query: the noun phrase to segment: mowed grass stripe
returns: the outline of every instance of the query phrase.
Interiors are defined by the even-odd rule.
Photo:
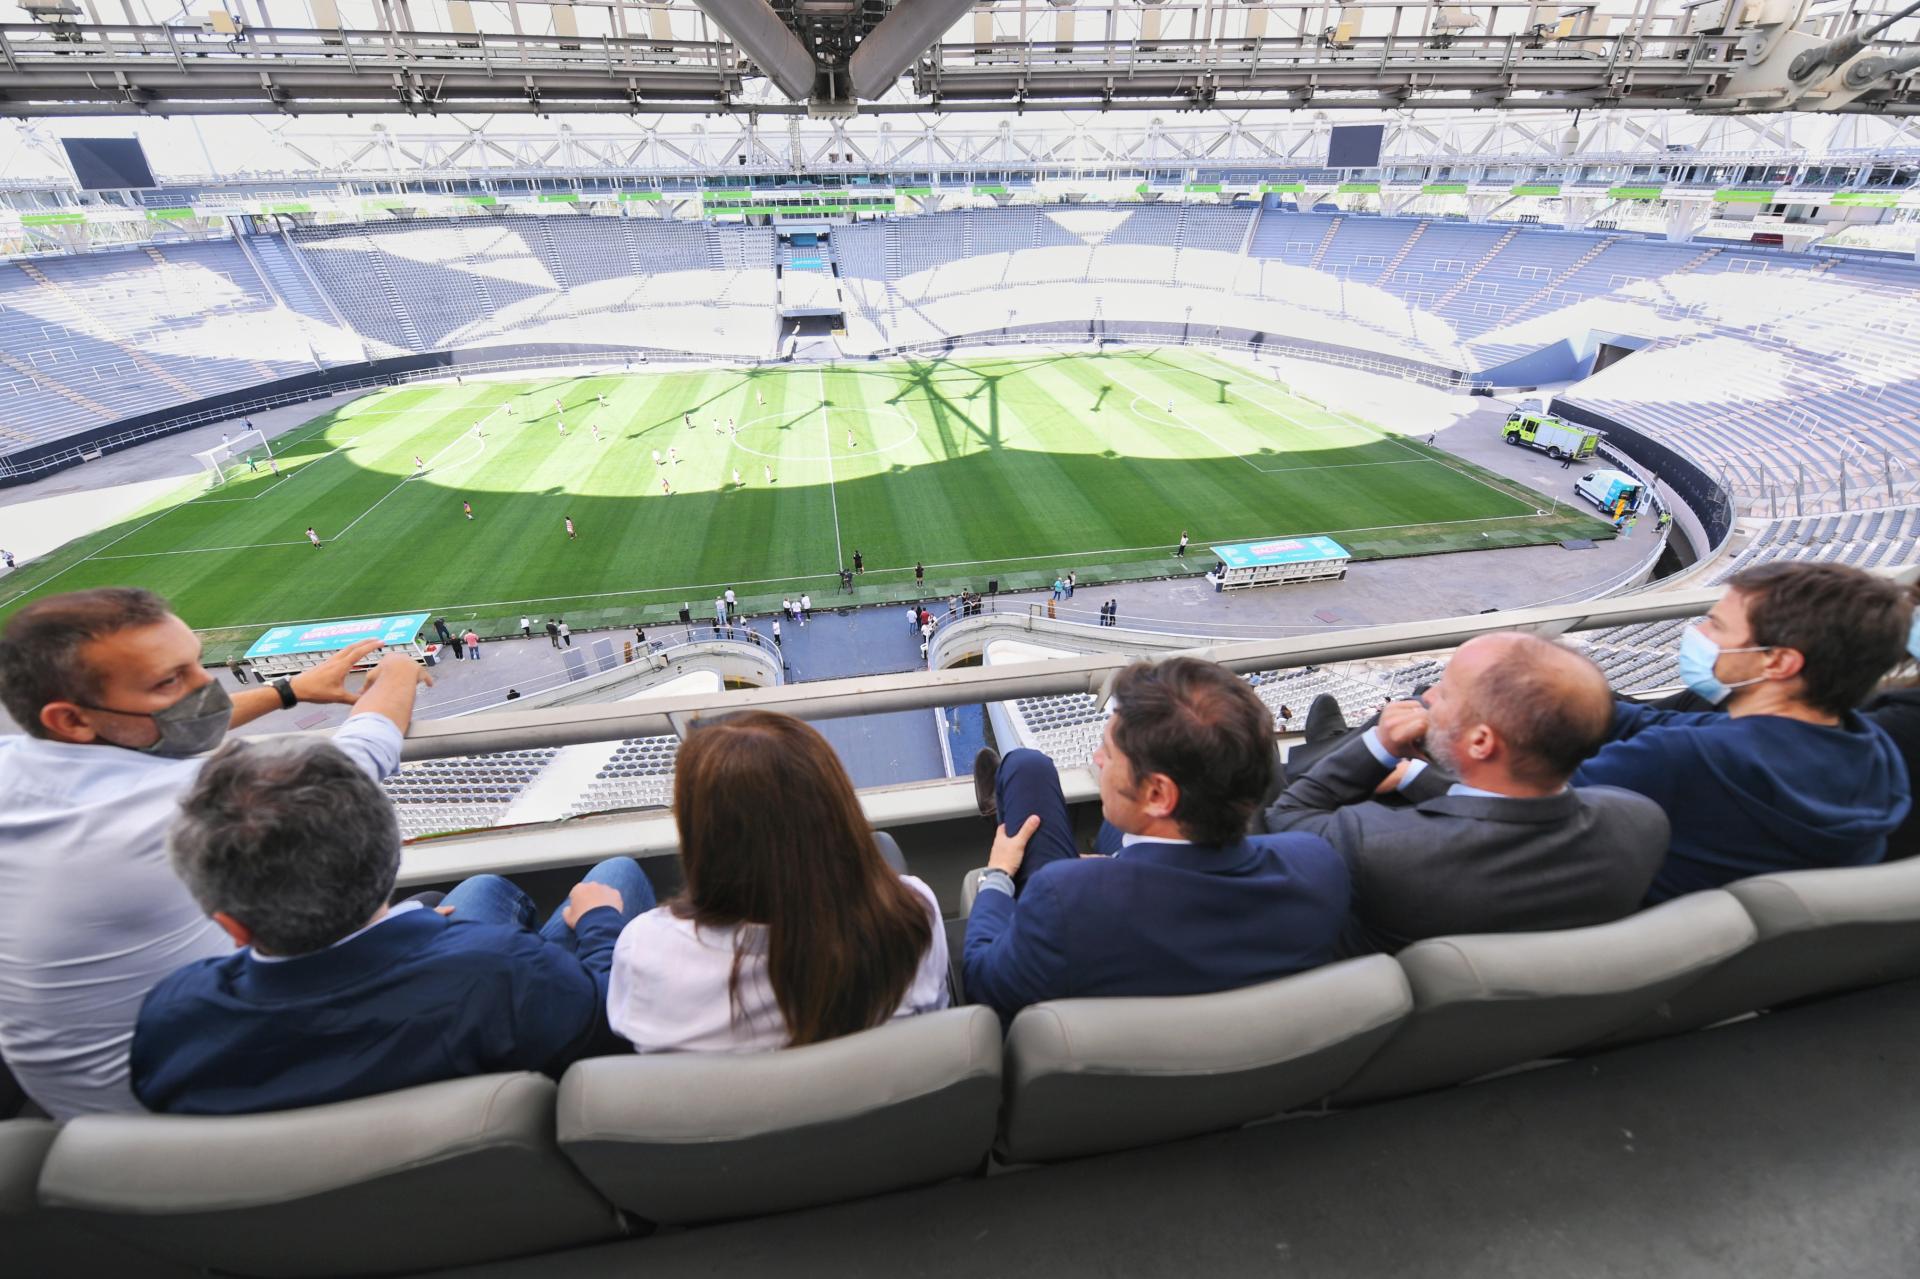
[[[1537,519],[1530,504],[1362,424],[1328,432],[1302,429],[1320,410],[1198,353],[1098,357],[1048,355],[817,368],[677,371],[562,381],[407,389],[377,394],[323,416],[288,438],[286,480],[248,476],[209,496],[178,507],[141,529],[137,517],[21,570],[7,585],[30,589],[135,582],[170,594],[189,621],[206,628],[485,604],[515,623],[514,602],[562,599],[585,619],[664,618],[719,583],[761,581],[767,596],[832,589],[835,504],[847,558],[857,545],[869,566],[856,600],[893,598],[924,560],[932,594],[998,577],[1013,590],[1078,566],[1093,580],[1192,569],[1167,555],[1182,526],[1201,542],[1332,531],[1361,556],[1605,535],[1600,522],[1568,511]],[[350,534],[317,553],[303,543],[306,525]],[[462,439],[486,417],[485,455],[472,460]],[[1203,434],[1161,421],[1167,398]],[[446,460],[412,481],[413,455]],[[564,395],[567,437],[553,426],[554,396]],[[654,467],[653,448],[678,452],[679,466]],[[818,410],[823,379],[833,417],[823,430]],[[258,549],[163,555],[221,544]],[[561,520],[571,513],[581,539],[567,542]],[[724,433],[729,415],[741,425],[738,443]],[[1356,466],[1386,456],[1412,465]],[[94,551],[139,558],[85,560]]]

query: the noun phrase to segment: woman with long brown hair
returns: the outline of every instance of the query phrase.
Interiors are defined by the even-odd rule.
[[[749,1051],[817,1043],[948,1005],[946,944],[935,896],[925,884],[886,865],[839,759],[818,732],[794,718],[767,712],[746,712],[697,728],[678,751],[673,797],[686,888],[675,899],[631,921],[616,945],[609,995],[609,1024],[641,1051]]]

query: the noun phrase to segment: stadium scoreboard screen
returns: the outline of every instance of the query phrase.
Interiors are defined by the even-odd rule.
[[[1355,126],[1334,126],[1331,131],[1327,167],[1334,169],[1356,169],[1376,167],[1379,162],[1384,134],[1384,125],[1359,125]]]
[[[87,190],[105,190],[151,188],[157,185],[140,142],[132,138],[62,138],[62,142],[79,186]]]

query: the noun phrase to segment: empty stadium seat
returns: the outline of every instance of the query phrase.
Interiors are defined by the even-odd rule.
[[[46,1119],[19,1119],[0,1123],[0,1236],[5,1273],[42,1279],[97,1279],[101,1276],[136,1275],[168,1279],[199,1274],[197,1268],[160,1260],[78,1227],[63,1215],[43,1208],[38,1200],[38,1186],[46,1156],[59,1130],[56,1124]]]
[[[1514,1065],[1580,1048],[1643,1018],[1659,1004],[1750,946],[1758,932],[1738,900],[1722,890],[1688,895],[1609,924],[1551,932],[1447,937],[1419,942],[1398,953],[1413,994],[1414,1010],[1384,1048],[1332,1097],[1335,1104],[1362,1102],[1463,1082]]]
[[[1699,1028],[1743,1013],[1920,974],[1920,859],[1875,866],[1801,871],[1753,877],[1728,885],[1725,891],[1744,907],[1757,927],[1755,944],[1665,1000],[1638,1021],[1593,1046],[1609,1047]]]
[[[574,1064],[560,1082],[559,1145],[601,1192],[627,1212],[652,1223],[685,1223],[752,1216],[850,1199],[964,1175],[982,1169],[993,1140],[1001,1092],[1001,1038],[997,1016],[982,1006],[911,1016],[857,1035],[783,1051],[746,1054],[675,1053],[592,1058]]]
[[[1236,991],[1174,998],[1068,999],[1037,1004],[1018,1013],[1007,1036],[1007,1090],[998,1152],[1013,1162],[1056,1160],[1110,1151],[1240,1126],[1318,1101],[1353,1076],[1412,1010],[1413,1002],[1403,970],[1388,956],[1368,956]]]
[[[360,1100],[255,1116],[96,1115],[73,1120],[55,1138],[40,1180],[40,1201],[73,1223],[179,1263],[248,1276],[324,1276],[398,1273],[550,1250],[622,1235],[619,1218],[554,1145],[555,1083],[536,1073],[514,1073],[442,1082]]]

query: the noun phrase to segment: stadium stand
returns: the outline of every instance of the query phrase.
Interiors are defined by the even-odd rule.
[[[418,762],[406,765],[384,784],[399,814],[403,839],[454,830],[497,826],[516,798],[526,790],[558,751],[551,749],[537,749]]]
[[[838,270],[794,301],[844,305],[848,355],[930,346],[1010,328],[1077,338],[1159,325],[1166,340],[1206,340],[1214,330],[1351,351],[1476,378],[1554,344],[1625,333],[1642,349],[1572,387],[1562,399],[1672,447],[1738,494],[1746,513],[1775,516],[1920,498],[1920,331],[1904,311],[1920,273],[1910,264],[1844,253],[1786,254],[1721,242],[1677,244],[1622,232],[1579,232],[1237,206],[1083,204],[958,210],[836,227],[826,249]],[[287,376],[387,357],[502,344],[597,344],[752,358],[771,354],[777,328],[779,247],[772,229],[571,213],[424,218],[295,228],[285,233],[17,261],[0,271],[0,456]]]
[[[629,808],[664,807],[671,802],[674,766],[678,740],[671,736],[630,739],[623,740],[573,806],[574,814]]]

